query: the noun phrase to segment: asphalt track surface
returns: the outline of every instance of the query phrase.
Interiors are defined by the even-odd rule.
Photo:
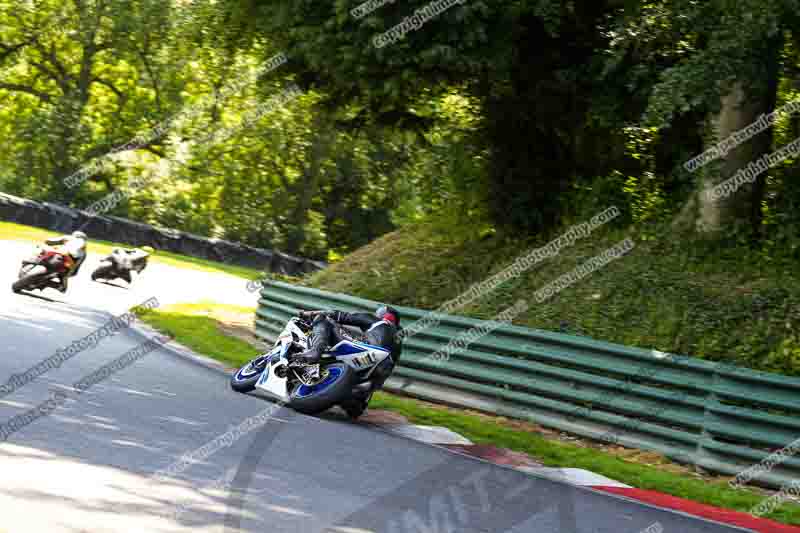
[[[143,334],[127,329],[78,354],[29,383],[0,398],[0,425],[42,403],[55,391],[64,391],[68,398],[62,406],[11,434],[0,446],[0,532],[214,532],[255,531],[261,532],[422,533],[464,532],[619,533],[662,531],[669,533],[717,533],[741,530],[496,466],[353,423],[333,414],[310,418],[279,407],[257,396],[236,394],[228,388],[227,377],[160,348],[78,395],[70,386],[145,341]],[[0,385],[103,325],[110,315],[154,296],[162,302],[211,299],[216,291],[237,293],[221,297],[237,303],[251,297],[241,280],[220,278],[219,285],[207,281],[198,292],[195,276],[162,268],[159,280],[142,279],[129,290],[88,282],[90,268],[84,269],[66,297],[50,289],[41,297],[12,294],[10,284],[27,247],[0,242],[5,261],[0,273],[9,287],[0,293]],[[272,417],[262,425],[166,480],[154,479],[154,474],[231,430],[234,425],[270,409]]]

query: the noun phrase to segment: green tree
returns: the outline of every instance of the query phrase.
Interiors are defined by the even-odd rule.
[[[632,11],[625,34],[620,37],[620,49],[628,52],[645,49],[644,55],[657,54],[668,59],[651,90],[646,118],[648,124],[688,134],[690,141],[677,144],[694,146],[697,151],[687,155],[693,157],[775,109],[780,79],[787,66],[785,51],[786,41],[796,34],[798,1],[792,0],[748,0],[737,2],[718,0],[699,2],[688,0],[665,0],[644,3]],[[771,149],[774,129],[769,129],[732,150],[715,164],[709,164],[693,176],[695,186],[677,222],[701,233],[719,234],[722,229],[744,227],[751,236],[760,234],[767,181],[765,173],[727,198],[715,201],[708,193],[709,189],[732,176],[739,170]],[[699,137],[704,141],[704,146],[697,146],[690,140]]]
[[[245,35],[268,35],[288,51],[299,82],[328,96],[325,103],[354,128],[370,123],[399,127],[423,134],[433,126],[433,119],[415,108],[419,102],[447,94],[454,87],[464,87],[465,96],[477,98],[483,111],[480,139],[486,149],[488,173],[481,189],[496,223],[535,230],[556,223],[566,203],[564,194],[575,180],[586,174],[596,175],[606,162],[604,144],[588,142],[604,130],[589,121],[589,110],[603,64],[604,24],[619,9],[616,2],[505,1],[490,3],[479,1],[456,5],[407,35],[398,43],[376,47],[374,37],[388,30],[429,2],[391,3],[360,19],[349,12],[361,2],[337,2],[232,0],[228,2],[231,21]]]

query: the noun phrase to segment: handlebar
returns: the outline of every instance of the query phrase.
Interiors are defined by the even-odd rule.
[[[300,323],[301,329],[307,330],[311,330],[313,326],[311,322],[300,319]]]

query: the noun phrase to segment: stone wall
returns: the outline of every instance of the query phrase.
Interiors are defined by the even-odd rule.
[[[92,239],[106,240],[137,246],[149,245],[158,250],[164,250],[185,255],[287,275],[299,275],[315,271],[325,267],[325,263],[292,256],[271,250],[262,249],[224,240],[207,238],[171,229],[158,228],[145,224],[113,216],[102,216],[90,217],[86,212],[47,202],[38,202],[0,193],[0,220],[39,227],[58,233],[68,233],[80,229]]]

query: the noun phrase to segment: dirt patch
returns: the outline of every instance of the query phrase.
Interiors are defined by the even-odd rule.
[[[217,325],[221,333],[225,335],[237,338],[249,344],[257,349],[266,351],[271,345],[263,341],[255,335],[253,312],[242,312],[224,308],[225,307],[216,307],[212,309],[196,311],[196,314],[209,317],[217,321]]]
[[[220,331],[224,334],[244,341],[248,343],[256,349],[266,351],[271,346],[257,337],[255,337],[253,326],[228,325],[220,322],[218,326]]]

